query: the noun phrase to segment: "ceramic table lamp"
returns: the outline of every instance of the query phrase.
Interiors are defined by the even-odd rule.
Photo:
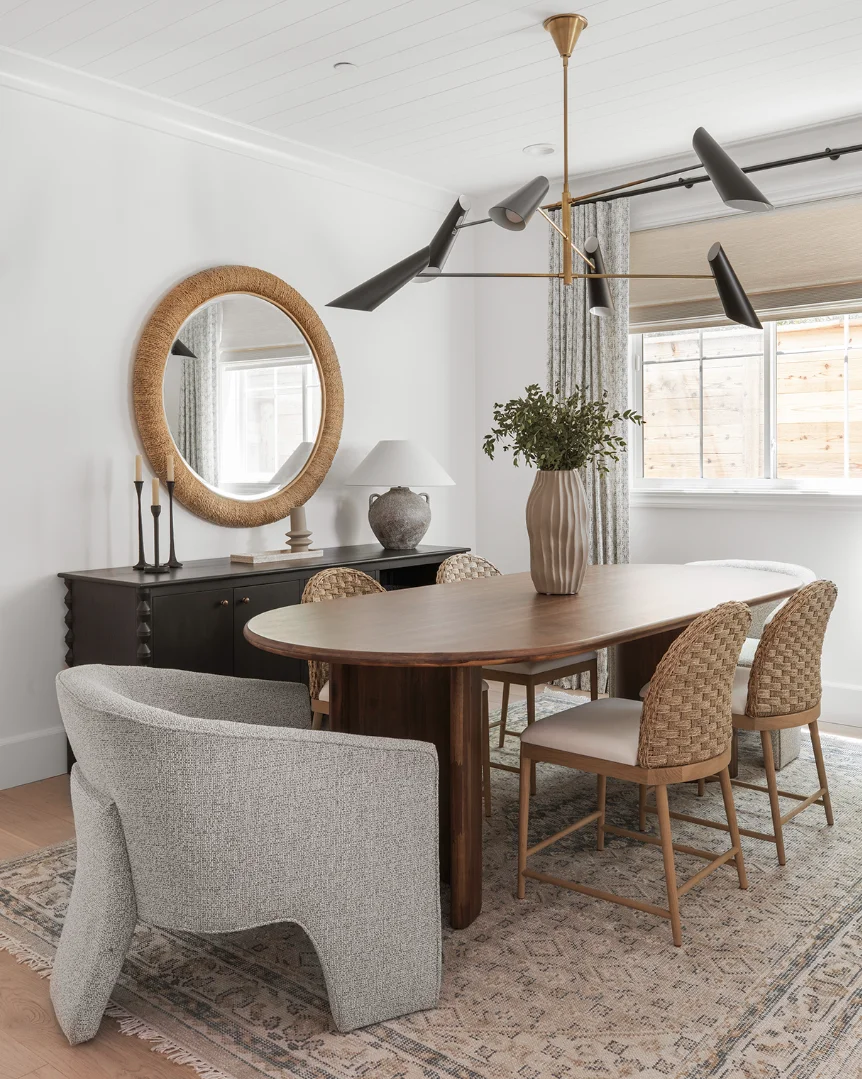
[[[372,494],[369,501],[369,525],[384,549],[403,550],[416,548],[426,533],[431,520],[430,501],[427,493],[410,491],[410,486],[446,486],[455,484],[453,480],[433,457],[421,446],[409,440],[382,440],[375,446],[346,482],[352,486],[390,487],[384,495]]]

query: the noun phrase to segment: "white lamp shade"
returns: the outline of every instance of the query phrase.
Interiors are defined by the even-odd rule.
[[[383,440],[378,443],[346,481],[346,485],[377,487],[375,488],[443,486],[454,485],[454,481],[430,453],[417,443],[407,440]]]
[[[299,473],[307,461],[315,444],[309,441],[302,441],[284,462],[269,482],[280,487],[284,486]]]

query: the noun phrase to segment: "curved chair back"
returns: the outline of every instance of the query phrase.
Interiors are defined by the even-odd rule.
[[[672,644],[657,666],[644,702],[638,749],[638,764],[649,769],[687,765],[716,757],[728,748],[732,733],[731,693],[735,668],[751,619],[747,605],[728,601],[697,617]]]
[[[814,581],[818,578],[812,570],[802,565],[771,561],[763,561],[739,559],[690,561],[687,565],[716,566],[749,569],[790,575],[799,578],[805,585]],[[751,607],[752,623],[747,637],[758,639],[762,637],[764,627],[787,600],[780,600],[757,605]]]
[[[765,627],[753,661],[749,681],[746,714],[756,717],[791,715],[816,707],[820,702],[822,692],[821,675],[821,661],[823,642],[829,619],[837,598],[837,588],[832,581],[818,580],[804,586],[784,602]]]
[[[307,582],[301,598],[302,604],[384,592],[385,588],[376,580],[362,571],[346,567],[332,567],[319,572]],[[309,660],[309,691],[312,699],[317,699],[322,688],[329,678],[329,664],[321,661]]]
[[[462,581],[502,575],[500,571],[490,562],[474,554],[468,552],[448,557],[439,567],[436,576],[436,584],[453,583]]]

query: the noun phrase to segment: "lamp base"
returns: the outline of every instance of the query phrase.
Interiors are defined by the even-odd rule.
[[[371,494],[369,501],[369,523],[375,536],[384,548],[391,550],[409,550],[415,548],[425,536],[431,521],[430,501],[427,493],[417,493],[406,487],[393,487],[383,495]]]

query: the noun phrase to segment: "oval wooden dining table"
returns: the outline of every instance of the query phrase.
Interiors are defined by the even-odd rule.
[[[708,566],[628,564],[589,566],[581,591],[575,596],[538,595],[526,573],[285,607],[259,614],[248,622],[243,633],[252,644],[271,653],[330,662],[330,720],[333,730],[358,734],[419,739],[435,744],[439,756],[441,875],[451,883],[451,924],[455,929],[470,926],[482,909],[481,731],[481,667],[518,661],[553,659],[603,648],[613,648],[611,694],[635,699],[671,642],[699,614],[729,599],[754,604],[788,597],[803,584],[796,578],[771,572]]]

